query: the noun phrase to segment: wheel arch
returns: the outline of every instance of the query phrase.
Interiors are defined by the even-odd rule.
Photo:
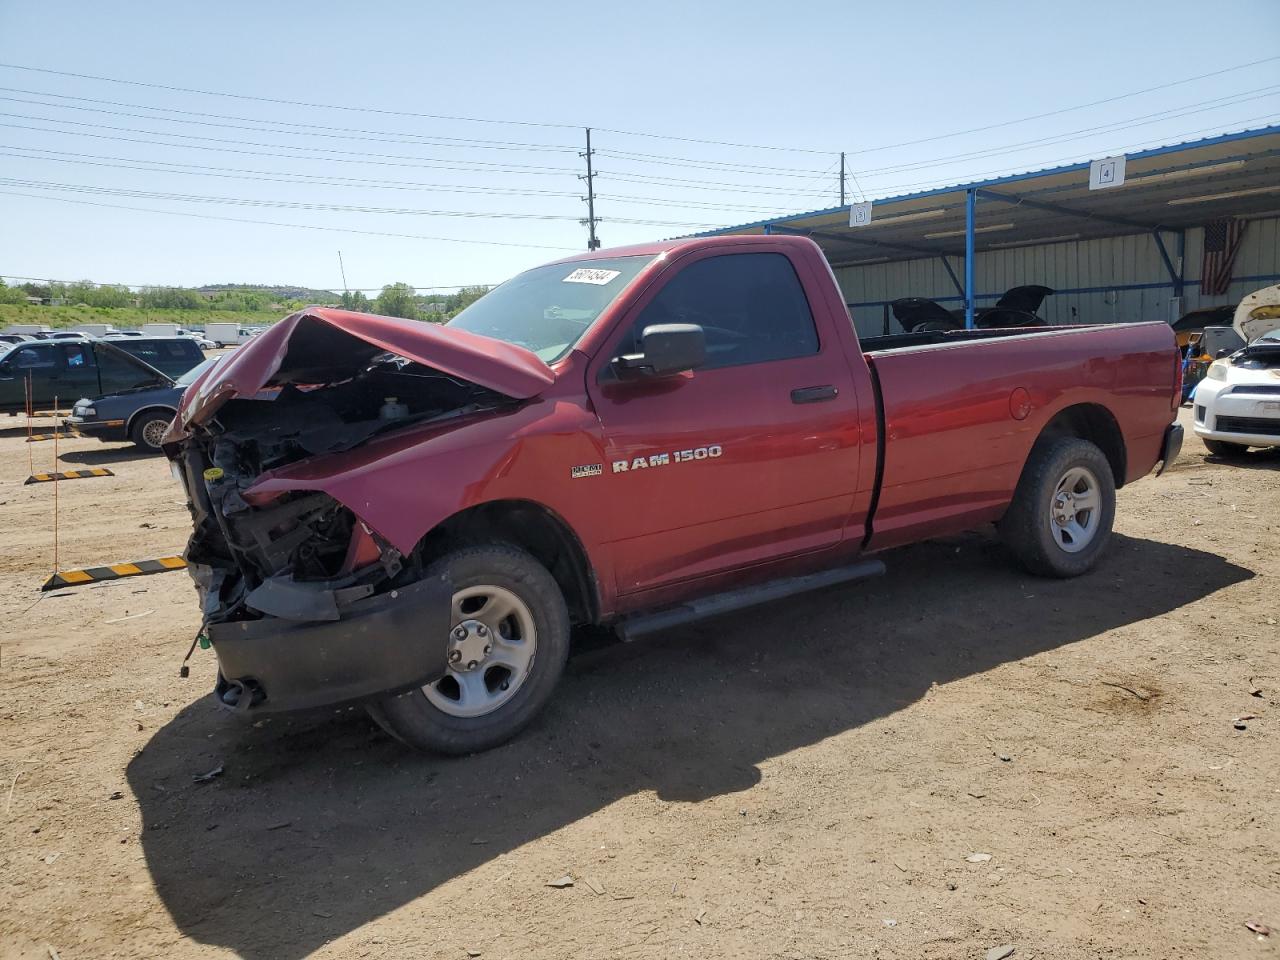
[[[167,411],[170,419],[177,415],[177,408],[166,404],[155,403],[146,405],[141,407],[128,417],[125,426],[126,433],[131,433],[136,422],[143,414],[157,410]]]
[[[1127,447],[1124,435],[1113,413],[1104,404],[1084,402],[1070,405],[1056,412],[1045,424],[1036,439],[1036,444],[1063,436],[1074,437],[1091,442],[1101,450],[1111,467],[1116,489],[1121,488],[1125,482],[1127,466]]]
[[[525,550],[546,567],[561,588],[573,625],[599,622],[601,605],[597,579],[590,559],[580,539],[566,521],[554,511],[539,502],[520,499],[508,499],[485,502],[455,513],[437,525],[424,536],[415,549],[416,554],[426,559],[459,547],[488,542],[506,542]]]

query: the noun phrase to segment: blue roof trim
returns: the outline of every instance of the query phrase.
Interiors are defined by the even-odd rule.
[[[876,199],[875,204],[886,204],[966,191],[1089,169],[1091,160],[996,178],[952,185],[911,193]],[[1229,133],[1197,140],[1147,149],[1126,155],[1128,160],[1140,160],[1200,147],[1205,147],[1271,135],[1280,134],[1280,125],[1271,125],[1266,127]],[[732,234],[742,230],[768,227],[810,218],[848,212],[850,204],[808,212],[769,218],[753,222],[692,234],[693,238]]]

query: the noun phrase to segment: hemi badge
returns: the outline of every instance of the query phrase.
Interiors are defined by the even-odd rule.
[[[585,477],[600,476],[603,472],[603,465],[599,463],[594,464],[590,464],[574,466],[571,469],[571,478],[575,479]]]

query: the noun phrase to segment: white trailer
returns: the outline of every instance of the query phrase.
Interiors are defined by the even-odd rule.
[[[184,332],[178,324],[172,323],[146,323],[141,326],[141,331],[144,336],[151,337],[176,337],[184,334]]]
[[[41,324],[13,324],[4,331],[7,334],[16,334],[32,336],[41,333],[51,332],[51,327]]]
[[[81,333],[89,337],[97,338],[101,338],[113,333],[118,332],[113,325],[104,323],[90,323],[77,326],[73,331]]]
[[[239,324],[234,322],[207,322],[203,333],[205,338],[216,343],[220,347],[234,346],[240,344],[241,329]]]

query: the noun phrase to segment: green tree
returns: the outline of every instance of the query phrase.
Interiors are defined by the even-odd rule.
[[[0,303],[7,304],[24,304],[27,294],[21,287],[8,287],[1,278],[0,281]]]
[[[419,319],[419,313],[414,288],[402,282],[384,286],[374,304],[374,312],[386,316],[392,316],[410,319]]]
[[[370,302],[366,295],[361,291],[346,291],[341,295],[340,302],[343,308],[358,312],[368,312],[370,309]]]
[[[198,292],[192,289],[172,287],[143,288],[141,297],[143,306],[147,308],[161,309],[195,310],[205,307],[205,301]]]

